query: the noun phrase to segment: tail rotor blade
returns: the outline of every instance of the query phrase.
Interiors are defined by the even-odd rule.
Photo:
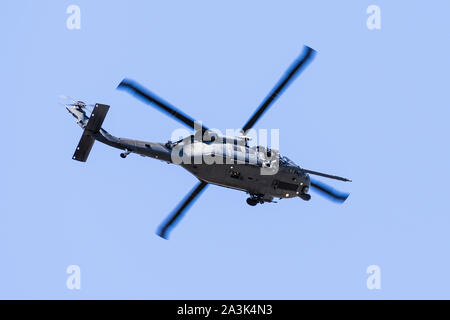
[[[284,91],[290,84],[291,82],[315,56],[315,50],[305,45],[302,55],[295,60],[294,62],[279,81],[269,94],[263,101],[256,111],[244,126],[243,126],[242,130],[244,134],[256,123],[263,114],[271,105]]]
[[[164,239],[168,239],[168,234],[170,230],[178,221],[189,207],[189,206],[193,204],[198,197],[208,184],[204,181],[200,181],[200,182],[191,192],[179,205],[174,211],[167,219],[158,229],[157,234]]]
[[[319,181],[311,179],[311,188],[312,186],[315,191],[317,191],[321,194],[326,197],[330,200],[341,203],[345,202],[349,195],[349,193],[345,193],[338,191],[331,187]]]
[[[194,122],[195,124],[195,120],[164,100],[148,90],[134,81],[129,79],[123,79],[117,88],[129,91],[130,93],[144,101],[146,103],[153,106],[186,125],[191,128],[195,130]],[[202,130],[203,132],[209,130],[203,125]]]
[[[64,95],[59,95],[59,98],[66,100],[69,100],[73,102],[71,103],[76,103],[77,101],[72,98],[72,97]]]

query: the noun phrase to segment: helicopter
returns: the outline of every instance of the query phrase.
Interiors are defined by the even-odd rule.
[[[346,178],[303,168],[276,150],[263,146],[249,146],[250,137],[247,135],[254,125],[290,84],[295,77],[308,65],[317,52],[305,45],[302,54],[297,58],[243,126],[239,136],[226,136],[213,131],[136,82],[125,77],[116,88],[125,91],[159,110],[192,129],[195,133],[174,142],[170,141],[163,143],[143,141],[116,137],[107,132],[102,125],[110,106],[103,104],[88,105],[81,101],[72,100],[72,104],[65,104],[66,108],[77,120],[78,125],[83,129],[83,133],[72,158],[77,161],[86,162],[95,140],[123,151],[119,154],[124,159],[132,153],[179,165],[198,178],[199,182],[178,205],[157,230],[157,235],[168,240],[169,233],[189,207],[210,184],[246,192],[250,196],[245,200],[250,207],[265,203],[276,202],[275,199],[300,198],[308,202],[311,198],[309,192],[311,188],[334,201],[342,203],[348,198],[349,193],[340,192],[320,181],[313,179],[311,175],[348,182],[352,180]],[[93,109],[88,117],[88,106],[92,105]]]

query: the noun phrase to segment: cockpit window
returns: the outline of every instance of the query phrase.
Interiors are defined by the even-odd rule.
[[[297,166],[294,162],[287,157],[285,156],[280,155],[279,158],[280,167],[281,166]]]
[[[179,140],[175,142],[173,142],[173,144],[174,146],[178,144],[184,140],[184,138]]]

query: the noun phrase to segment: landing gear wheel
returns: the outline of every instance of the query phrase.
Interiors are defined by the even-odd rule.
[[[246,201],[248,205],[252,206],[256,206],[258,204],[258,200],[253,198],[247,198]]]
[[[125,159],[132,151],[127,149],[124,150],[126,151],[120,154],[121,158]]]
[[[299,197],[306,201],[309,201],[311,199],[311,195],[310,194],[302,193],[298,196],[301,196]]]

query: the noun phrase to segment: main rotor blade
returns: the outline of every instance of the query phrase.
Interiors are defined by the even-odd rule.
[[[178,109],[169,103],[160,98],[134,81],[129,79],[123,79],[121,83],[116,87],[119,89],[123,89],[128,91],[148,104],[150,104],[156,107],[160,110],[191,128],[193,129],[197,128],[194,126],[195,120]],[[206,126],[202,126],[202,132],[208,130]]]
[[[311,179],[311,187],[312,187],[330,200],[341,203],[345,202],[349,195],[349,193],[344,193],[340,192],[329,186],[319,181]]]
[[[161,238],[167,239],[169,231],[180,218],[189,207],[197,198],[208,184],[208,183],[201,181],[200,182],[183,201],[179,205],[163,224],[159,228],[157,233]]]
[[[264,100],[253,115],[243,127],[242,130],[244,134],[256,123],[263,114],[270,106],[283,92],[289,85],[290,83],[299,73],[305,67],[309,61],[313,59],[316,51],[305,45],[302,55],[298,57],[286,72],[269,94]]]

